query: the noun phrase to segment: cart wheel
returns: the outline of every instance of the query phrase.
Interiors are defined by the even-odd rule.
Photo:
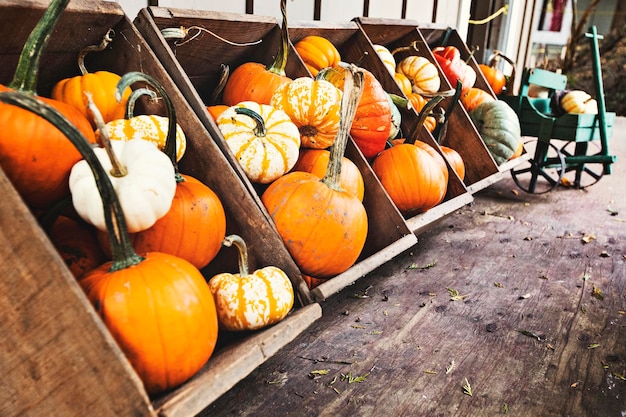
[[[582,189],[592,185],[598,182],[604,174],[605,168],[604,164],[600,162],[586,163],[567,163],[567,157],[601,154],[601,148],[597,142],[568,142],[559,150],[566,159],[565,171],[562,174],[562,185]]]
[[[534,157],[518,165],[511,170],[512,177],[517,186],[526,192],[536,194],[542,194],[550,191],[560,183],[562,178],[562,174],[565,170],[565,159],[557,147],[549,143],[534,139],[523,143],[529,153],[534,153]]]

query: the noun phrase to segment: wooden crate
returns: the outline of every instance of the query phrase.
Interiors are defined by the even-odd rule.
[[[344,62],[358,63],[362,67],[368,70],[376,77],[387,92],[400,96],[404,96],[402,92],[378,56],[373,48],[373,44],[368,37],[355,22],[335,23],[311,22],[300,22],[290,25],[290,39],[295,44],[306,36],[315,34],[326,38],[337,48]],[[449,179],[447,193],[443,201],[435,207],[423,213],[406,217],[405,219],[410,229],[417,235],[424,232],[451,213],[471,202],[473,198],[454,170],[448,165]],[[401,128],[407,137],[418,116],[413,110],[407,111],[402,110],[402,119]],[[419,135],[419,140],[434,147],[437,151],[441,153],[439,146],[428,130],[423,128]],[[372,170],[368,163],[367,169]]]
[[[130,71],[141,71],[154,77],[165,87],[177,110],[178,121],[188,136],[187,152],[180,165],[180,170],[201,180],[218,194],[226,211],[228,233],[238,233],[248,242],[252,269],[271,264],[285,270],[293,281],[299,300],[295,309],[284,321],[265,330],[238,336],[220,334],[217,350],[202,370],[189,382],[164,396],[150,399],[141,382],[50,242],[0,169],[0,191],[3,196],[0,206],[0,268],[4,279],[0,285],[0,306],[5,318],[0,326],[5,341],[0,349],[0,366],[6,382],[0,394],[0,416],[40,416],[53,414],[60,417],[79,416],[192,416],[204,408],[298,335],[321,315],[321,308],[312,298],[293,260],[280,248],[283,244],[239,177],[141,36],[116,2],[82,0],[72,1],[63,15],[43,57],[38,86],[38,94],[48,96],[54,83],[64,78],[79,74],[75,58],[82,47],[98,43],[109,29],[115,30],[115,36],[107,51],[87,56],[87,69],[112,71],[121,74]],[[0,83],[10,83],[23,44],[48,4],[47,0],[30,1],[8,0],[0,4]],[[203,272],[207,278],[218,272],[237,272],[236,257],[224,249]]]
[[[205,108],[217,84],[222,64],[230,65],[231,71],[243,63],[251,61],[270,64],[278,50],[280,39],[280,26],[275,18],[259,16],[157,7],[150,7],[140,11],[134,23],[185,95],[198,116],[228,158],[238,167],[238,164],[215,123]],[[326,281],[311,291],[314,298],[321,302],[415,244],[417,239],[380,185],[375,176],[351,141],[345,153],[360,169],[365,181],[364,205],[368,214],[369,230],[364,249],[356,263],[346,271]],[[187,28],[197,26],[210,31],[223,38],[239,44],[261,42],[257,44],[245,46],[234,46],[206,33],[182,45],[176,45],[166,40],[161,33],[163,29],[181,27]],[[310,75],[291,47],[286,68],[287,74],[291,79]],[[260,199],[263,187],[251,184],[244,175],[242,180],[267,216],[271,220]],[[283,250],[282,246],[274,250]]]
[[[443,44],[457,47],[461,54],[461,58],[466,61],[473,68],[477,75],[475,86],[490,93],[494,98],[498,99],[491,88],[479,67],[477,61],[468,46],[463,40],[457,30],[453,28],[436,24],[423,24],[418,27],[418,31],[422,34],[428,45],[432,48]],[[527,152],[525,148],[521,156],[512,160],[506,162],[498,166],[498,170],[504,174],[508,173],[514,167],[528,160],[532,156]]]
[[[443,144],[451,147],[461,154],[466,166],[466,172],[465,185],[472,194],[498,181],[501,177],[501,173],[486,147],[465,109],[461,105],[457,105],[450,116],[448,132]],[[356,21],[372,43],[382,45],[393,51],[397,48],[408,46],[415,42],[418,50],[417,54],[426,58],[439,67],[432,53],[431,47],[418,29],[420,25],[417,21],[409,20],[366,18],[359,17]],[[441,89],[446,90],[452,88],[440,69]],[[400,52],[395,60],[399,60],[415,52]],[[449,106],[450,98],[443,101],[445,107]]]

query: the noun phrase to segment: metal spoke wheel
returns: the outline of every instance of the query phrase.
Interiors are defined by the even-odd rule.
[[[534,139],[524,143],[524,147],[529,153],[534,154],[534,158],[528,160],[511,169],[511,174],[514,181],[519,188],[526,192],[536,194],[540,194],[548,192],[561,183],[563,173],[566,171],[565,159],[559,149],[550,143],[545,142]]]
[[[597,142],[567,142],[560,150],[566,161],[566,165],[562,175],[562,185],[582,189],[590,186],[598,182],[603,176],[605,169],[604,163],[599,162],[576,162],[568,163],[568,158],[572,158],[572,160],[579,156],[583,157],[596,154],[601,154],[601,148]]]

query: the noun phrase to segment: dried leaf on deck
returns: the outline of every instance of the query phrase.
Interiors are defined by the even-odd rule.
[[[455,289],[451,288],[447,288],[447,290],[450,296],[450,300],[453,301],[457,301],[462,300],[468,297],[468,295],[460,295],[459,291]]]
[[[431,268],[437,265],[437,260],[435,260],[433,261],[423,265],[419,265],[415,263],[413,263],[406,268],[408,270],[414,269],[418,269],[423,270]]]
[[[590,235],[584,235],[581,239],[584,244],[588,244],[588,243],[597,238],[592,234],[588,234]]]
[[[598,288],[594,286],[592,290],[592,296],[600,300],[604,300],[604,295],[601,289]]]
[[[467,378],[465,378],[465,382],[463,386],[463,393],[469,396],[473,396],[472,388]]]

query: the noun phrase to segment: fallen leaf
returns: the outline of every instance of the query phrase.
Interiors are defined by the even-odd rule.
[[[582,242],[585,244],[589,243],[596,238],[595,237],[593,234],[589,234],[591,235],[586,235],[581,238]]]

